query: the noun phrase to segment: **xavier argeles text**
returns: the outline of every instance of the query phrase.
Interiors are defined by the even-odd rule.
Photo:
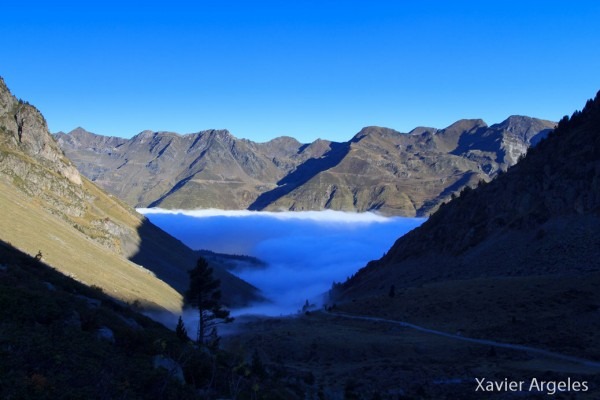
[[[566,381],[547,381],[536,378],[532,378],[528,380],[511,380],[507,378],[499,380],[490,380],[486,378],[475,378],[476,387],[475,392],[532,392],[545,393],[549,395],[553,395],[557,393],[572,392],[586,392],[590,389],[587,381],[575,380],[569,377]]]

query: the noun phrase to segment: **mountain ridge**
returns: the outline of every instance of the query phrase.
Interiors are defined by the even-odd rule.
[[[68,133],[54,134],[59,145],[84,174],[110,192],[136,207],[156,206],[181,209],[208,208],[267,210],[312,210],[331,209],[356,212],[375,211],[390,215],[417,216],[427,215],[465,186],[473,186],[480,180],[488,180],[515,163],[533,141],[537,142],[555,126],[553,122],[520,116],[512,116],[501,123],[489,126],[481,119],[460,120],[443,129],[417,127],[407,134],[388,128],[372,126],[363,128],[347,142],[334,142],[320,139],[305,145],[290,137],[280,137],[261,143],[236,138],[228,130],[208,130],[182,135],[176,133],[144,131],[129,139],[109,138],[78,129]]]

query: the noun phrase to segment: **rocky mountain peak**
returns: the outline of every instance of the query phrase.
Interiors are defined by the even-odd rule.
[[[264,143],[268,143],[275,144],[289,146],[298,146],[302,144],[296,139],[292,137],[288,136],[281,136],[276,138],[272,139]]]
[[[142,143],[144,143],[144,141],[150,140],[157,136],[160,133],[150,130],[144,130],[136,135],[131,139],[134,141],[138,141]]]
[[[492,125],[491,128],[508,132],[512,136],[517,136],[524,141],[529,142],[536,136],[539,134],[543,135],[534,142],[536,143],[542,138],[544,137],[555,127],[556,123],[550,121],[524,116],[514,115],[509,117],[504,121],[498,124]]]
[[[79,126],[69,132],[72,136],[87,136],[94,135],[94,134]]]
[[[212,140],[230,145],[232,145],[239,140],[231,134],[228,130],[220,129],[213,129],[211,130],[202,132],[202,134],[207,135],[210,140]]]
[[[436,128],[420,126],[415,128],[408,132],[408,135],[412,135],[414,136],[421,135],[425,133],[429,133],[434,134],[439,130]]]
[[[110,153],[117,147],[126,142],[126,139],[117,137],[97,135],[97,134],[90,132],[83,128],[79,127],[67,133],[59,132],[53,135],[59,145],[64,151],[69,151],[66,149],[80,148],[84,148],[96,153]],[[77,163],[77,160],[72,160],[76,163]]]
[[[375,126],[368,126],[361,129],[351,140],[351,142],[357,142],[365,138],[370,136],[389,137],[399,135],[404,135],[402,133],[390,128]]]
[[[204,132],[208,132],[209,135],[214,136],[220,138],[233,138],[233,136],[228,130],[224,129],[212,129]]]
[[[0,83],[0,145],[4,147],[22,152],[51,168],[75,184],[82,185],[81,177],[78,171],[64,155],[62,151],[48,130],[46,120],[39,111],[28,103],[15,99],[3,80]]]
[[[454,131],[459,132],[470,132],[480,128],[485,128],[489,126],[481,119],[462,119],[455,122],[442,130],[446,132]]]

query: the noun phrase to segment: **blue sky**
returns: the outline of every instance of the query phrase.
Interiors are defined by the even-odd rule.
[[[52,131],[68,131],[79,126],[100,134],[128,137],[146,129],[187,133],[214,128],[229,129],[234,136],[262,142],[281,135],[293,136],[306,143],[320,137],[340,141],[349,139],[364,126],[377,125],[407,131],[419,125],[444,127],[461,118],[482,118],[491,125],[515,113],[556,120],[580,107],[600,89],[600,2],[594,1],[323,1],[270,1],[122,2],[11,2],[2,6],[0,73],[15,95],[37,106],[44,114]]]

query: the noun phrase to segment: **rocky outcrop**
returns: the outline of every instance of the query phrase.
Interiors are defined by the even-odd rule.
[[[48,131],[45,119],[37,109],[25,102],[16,99],[10,92],[0,77],[0,174],[11,182],[30,197],[40,199],[43,206],[54,213],[58,213],[66,219],[82,217],[86,211],[85,203],[88,198],[82,186],[82,178],[78,171],[62,151]]]
[[[81,177],[78,171],[66,157],[48,132],[47,124],[43,116],[36,108],[21,100],[17,100],[10,92],[6,86],[4,80],[0,77],[0,114],[1,146],[20,151],[43,162],[46,166],[50,167],[76,185],[81,185]]]

